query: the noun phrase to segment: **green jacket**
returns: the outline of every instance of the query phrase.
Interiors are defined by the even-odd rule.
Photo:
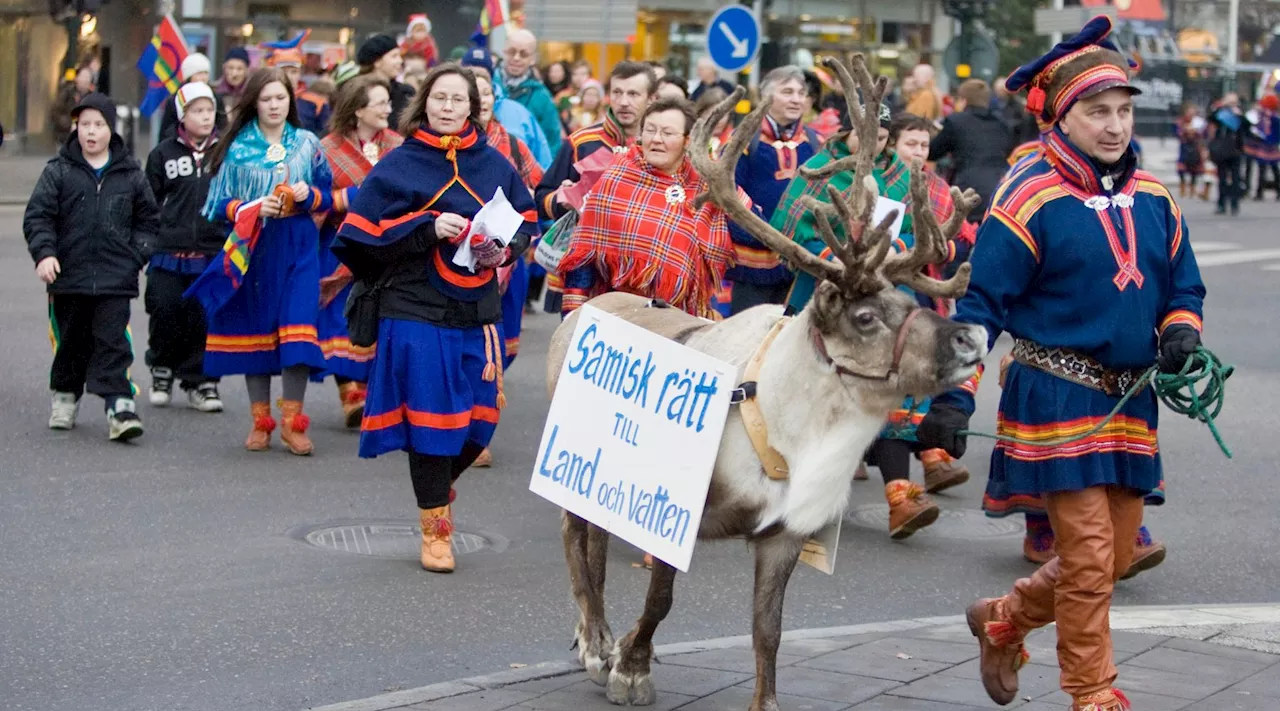
[[[806,247],[810,252],[830,258],[826,244],[818,233],[813,213],[804,207],[801,197],[809,195],[825,203],[829,202],[826,189],[830,184],[847,197],[853,182],[853,171],[845,171],[832,176],[826,183],[809,181],[799,174],[792,180],[772,217],[771,223],[774,228]],[[909,194],[910,174],[908,167],[892,151],[886,151],[877,161],[873,176],[878,185],[881,196],[906,203]],[[823,167],[831,162],[852,155],[844,140],[834,139],[828,141],[822,150],[805,163],[804,167],[811,169]],[[797,310],[802,309],[811,298],[815,284],[814,277],[801,271],[797,276],[788,299],[788,305]],[[901,233],[905,235],[912,232],[911,216],[909,211],[904,217]],[[833,230],[837,237],[847,240],[842,223],[832,221]]]
[[[543,83],[530,75],[515,88],[504,85],[505,97],[522,105],[532,114],[545,136],[550,152],[553,157],[558,153],[562,140],[562,127],[559,112],[549,91]]]

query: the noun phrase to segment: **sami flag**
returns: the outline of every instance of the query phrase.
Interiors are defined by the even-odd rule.
[[[171,14],[166,14],[158,25],[154,35],[138,61],[136,66],[148,80],[148,90],[140,107],[140,112],[144,115],[151,115],[180,88],[179,67],[189,53],[185,38]]]
[[[264,223],[261,212],[265,197],[239,206],[235,211],[233,229],[224,244],[222,252],[183,294],[184,298],[194,298],[204,307],[207,313],[214,313],[227,303],[241,285],[249,267],[250,261]]]
[[[481,47],[487,47],[487,40],[492,30],[505,24],[506,19],[503,12],[501,0],[485,0],[480,16],[478,25],[476,30],[470,38],[475,45]]]

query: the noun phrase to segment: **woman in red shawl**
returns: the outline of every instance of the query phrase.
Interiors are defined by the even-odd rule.
[[[613,162],[586,198],[578,225],[559,269],[566,277],[562,313],[566,315],[594,296],[611,291],[623,291],[662,300],[693,315],[714,319],[714,297],[725,272],[735,261],[726,215],[710,203],[695,209],[694,198],[706,188],[686,154],[695,116],[688,101],[673,98],[654,101],[644,114],[640,141]]]
[[[363,417],[369,366],[374,356],[374,347],[361,348],[350,344],[344,311],[352,280],[351,272],[330,252],[330,246],[360,185],[373,167],[383,156],[403,142],[402,136],[388,127],[391,110],[389,82],[368,73],[344,83],[337,95],[328,135],[320,142],[333,174],[333,207],[326,217],[320,235],[321,284],[321,308],[317,325],[318,336],[326,367],[319,378],[332,374],[337,382],[347,428],[358,428]]]

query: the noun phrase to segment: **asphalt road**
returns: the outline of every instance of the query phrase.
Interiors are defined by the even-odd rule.
[[[0,207],[0,361],[4,376],[0,485],[0,708],[19,710],[290,711],[564,656],[577,614],[568,594],[556,509],[526,492],[546,405],[541,357],[556,319],[543,315],[528,322],[523,352],[506,379],[510,402],[494,446],[495,468],[467,474],[459,483],[458,527],[487,536],[498,548],[463,556],[455,576],[422,573],[415,561],[328,551],[299,541],[301,530],[336,521],[414,522],[416,514],[403,456],[358,460],[355,434],[342,431],[334,385],[315,386],[308,398],[317,450],[311,458],[247,453],[240,447],[249,422],[243,384],[232,380],[222,387],[229,411],[218,416],[140,406],[148,434],[132,446],[109,443],[99,402],[86,398],[79,427],[70,433],[48,431],[46,305],[20,237],[20,209]],[[1206,320],[1208,346],[1238,366],[1221,426],[1236,454],[1225,460],[1202,425],[1167,416],[1161,426],[1170,502],[1147,519],[1171,550],[1165,566],[1120,586],[1117,604],[1240,603],[1280,601],[1276,439],[1280,432],[1280,347],[1274,305],[1280,301],[1279,205],[1248,202],[1240,219],[1213,218],[1203,203],[1188,206],[1193,244],[1204,244],[1209,298]],[[955,537],[929,530],[904,543],[891,542],[884,531],[846,522],[835,577],[804,568],[794,577],[787,603],[787,629],[957,613],[975,596],[1001,592],[1031,567],[1021,560],[1019,534],[974,523],[990,446],[976,441],[968,458],[976,481],[940,499]],[[749,633],[750,558],[739,543],[700,546],[691,573],[678,577],[675,609],[658,633],[658,643]],[[638,612],[648,576],[633,567],[635,549],[616,542],[607,588],[614,631],[623,634]],[[856,484],[856,504],[882,511],[883,492],[875,480]],[[996,387],[982,389],[977,427],[993,428]],[[133,325],[139,354],[145,341],[145,315],[137,301]]]

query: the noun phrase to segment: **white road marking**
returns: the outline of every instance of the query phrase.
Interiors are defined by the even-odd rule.
[[[1202,267],[1219,266],[1276,259],[1280,259],[1280,249],[1252,249],[1248,250],[1225,251],[1217,253],[1213,253],[1197,258],[1198,265]]]
[[[1191,244],[1196,254],[1201,254],[1239,249],[1241,245],[1229,242],[1209,241],[1204,241],[1192,240]]]

